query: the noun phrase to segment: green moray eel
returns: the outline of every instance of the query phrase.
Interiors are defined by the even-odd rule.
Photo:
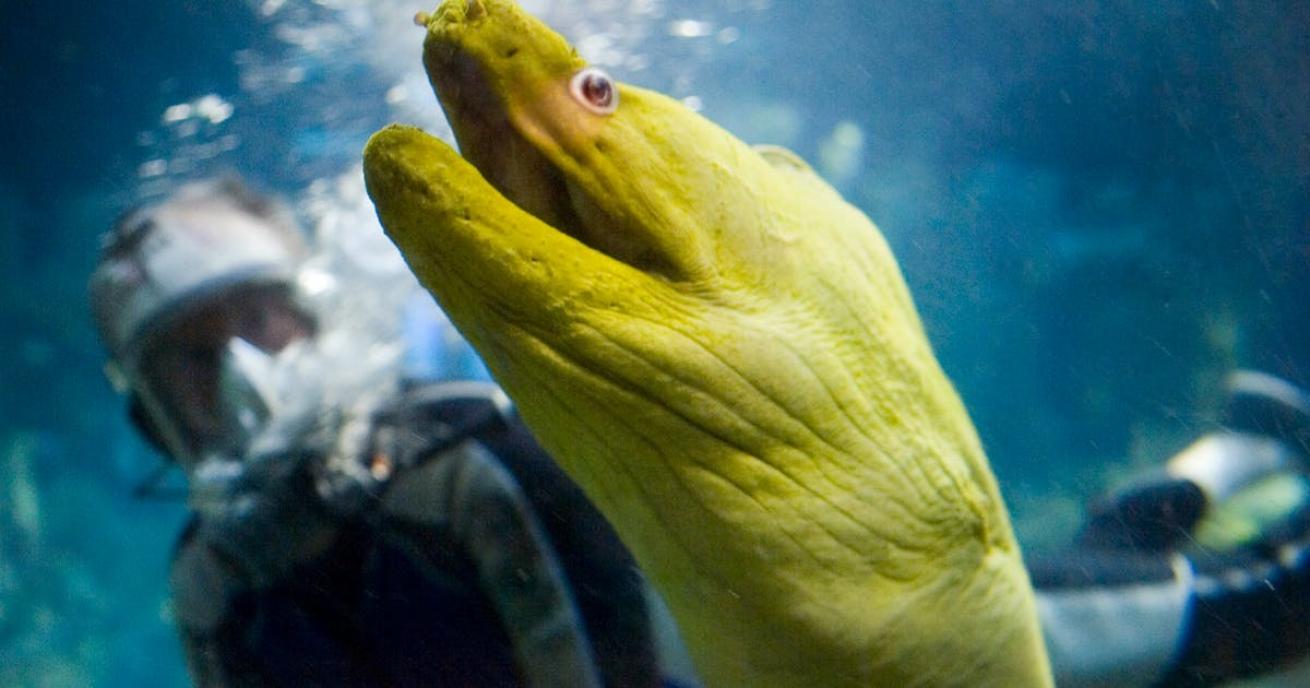
[[[670,606],[702,677],[709,686],[992,686],[1012,688],[1051,685],[1030,586],[1002,499],[967,413],[934,357],[896,263],[875,226],[790,152],[752,148],[676,101],[596,74],[561,36],[505,0],[448,0],[426,22],[425,65],[463,154],[412,127],[392,126],[374,135],[365,151],[365,178],[383,225],[414,271],[480,353],[541,441],[611,520]]]

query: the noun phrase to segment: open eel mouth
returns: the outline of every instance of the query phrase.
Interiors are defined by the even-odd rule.
[[[428,29],[423,58],[431,83],[450,122],[464,160],[471,164],[497,195],[492,198],[455,165],[428,168],[426,178],[413,183],[446,186],[445,195],[465,200],[439,209],[448,214],[484,211],[504,201],[590,250],[592,267],[597,270],[602,256],[649,275],[671,280],[686,279],[697,260],[690,261],[686,232],[670,232],[671,223],[645,210],[662,205],[650,193],[631,184],[621,153],[642,152],[641,142],[633,140],[634,128],[615,113],[618,100],[629,93],[601,71],[589,67],[561,37],[510,2],[491,0],[450,0],[431,15],[417,17]],[[367,171],[396,175],[395,155],[386,154],[401,147],[433,151],[443,144],[412,129],[394,127],[378,133],[365,152]],[[531,231],[502,239],[523,249]],[[424,223],[430,227],[452,223],[430,214]],[[499,221],[523,226],[521,219],[502,217]],[[534,251],[532,259],[542,259],[541,251]],[[370,184],[370,193],[385,184]],[[385,199],[378,206],[385,213]]]

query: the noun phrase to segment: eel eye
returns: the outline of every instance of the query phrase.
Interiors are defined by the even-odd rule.
[[[603,70],[593,67],[588,67],[579,71],[572,79],[570,83],[570,92],[575,99],[590,111],[600,115],[607,115],[612,113],[618,108],[618,93],[613,81]]]

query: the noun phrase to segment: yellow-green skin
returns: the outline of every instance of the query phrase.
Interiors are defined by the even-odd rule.
[[[873,223],[784,150],[755,150],[672,99],[625,84],[615,113],[595,114],[570,95],[569,80],[585,64],[563,39],[507,1],[450,0],[427,20],[425,63],[465,157],[415,128],[392,127],[375,134],[364,153],[367,184],[384,226],[415,272],[487,362],[539,438],[610,519],[671,607],[699,672],[709,686],[991,686],[1014,688],[1051,685],[1028,581],[1002,500],[967,414],[932,354],[895,261]]]

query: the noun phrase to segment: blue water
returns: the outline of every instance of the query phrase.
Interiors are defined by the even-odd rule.
[[[881,226],[898,255],[934,345],[973,413],[1027,548],[1057,545],[1077,522],[1081,500],[1127,473],[1157,464],[1206,427],[1218,402],[1217,381],[1232,366],[1252,366],[1310,383],[1310,4],[1214,0],[998,2],[791,2],[756,0],[567,3],[529,2],[617,76],[680,97],[750,141],[786,144],[811,161]],[[122,209],[181,180],[237,169],[264,188],[297,199],[314,180],[347,173],[368,133],[394,118],[441,128],[418,66],[420,31],[407,24],[417,5],[366,1],[83,2],[73,11],[43,3],[8,0],[0,8],[0,392],[0,686],[176,686],[186,680],[165,607],[166,561],[185,512],[180,503],[133,500],[129,490],[157,461],[126,424],[123,403],[101,375],[103,357],[89,322],[84,290],[99,236]]]

